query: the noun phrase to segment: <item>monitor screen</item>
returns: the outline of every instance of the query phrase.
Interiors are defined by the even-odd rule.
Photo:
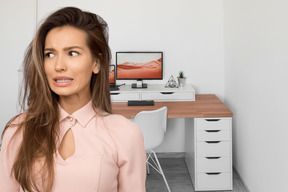
[[[109,68],[109,83],[111,84],[115,84],[116,83],[115,80],[115,65],[110,65]]]
[[[116,52],[116,64],[117,68],[116,73],[116,79],[123,80],[136,80],[140,79],[144,80],[144,79],[148,80],[159,79],[163,79],[163,52]]]

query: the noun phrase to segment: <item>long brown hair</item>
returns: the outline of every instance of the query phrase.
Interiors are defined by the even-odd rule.
[[[58,113],[58,95],[51,91],[44,71],[44,54],[45,40],[47,35],[50,30],[56,27],[67,26],[73,26],[86,32],[87,36],[87,43],[93,58],[100,61],[100,70],[98,74],[93,74],[91,80],[91,86],[92,103],[95,110],[104,112],[111,113],[111,105],[109,87],[109,66],[111,58],[111,54],[108,42],[108,27],[106,22],[99,16],[90,12],[86,12],[74,7],[65,7],[51,14],[43,23],[39,28],[33,40],[28,47],[24,60],[24,91],[22,103],[22,107],[25,112],[24,120],[20,124],[17,133],[23,132],[23,139],[21,144],[13,166],[13,172],[16,179],[24,190],[30,191],[34,190],[38,191],[42,190],[47,191],[51,191],[54,179],[54,155],[57,149],[57,142],[59,130]],[[40,164],[41,169],[39,170],[42,186],[37,185],[36,177],[39,178],[39,175],[35,176],[35,169]],[[10,126],[12,121],[10,121],[6,126],[3,133]]]

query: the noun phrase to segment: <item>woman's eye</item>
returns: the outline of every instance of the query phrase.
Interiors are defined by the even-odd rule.
[[[46,52],[45,57],[49,58],[54,57],[54,54],[52,53],[47,53]]]
[[[80,55],[75,51],[70,51],[69,54],[71,56],[75,56]]]

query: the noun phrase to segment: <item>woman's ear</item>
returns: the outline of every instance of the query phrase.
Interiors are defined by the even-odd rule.
[[[99,60],[95,60],[93,64],[93,69],[92,70],[94,74],[98,74],[100,70],[100,61]]]

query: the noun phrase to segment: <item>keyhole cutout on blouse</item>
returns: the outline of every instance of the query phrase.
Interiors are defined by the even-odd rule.
[[[69,129],[64,136],[61,142],[60,146],[58,150],[61,157],[65,160],[70,157],[75,153],[75,142],[74,135],[71,129]]]

